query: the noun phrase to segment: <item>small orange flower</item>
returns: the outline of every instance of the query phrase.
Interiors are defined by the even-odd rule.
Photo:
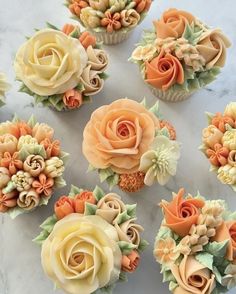
[[[61,196],[57,202],[56,202],[54,206],[54,210],[58,220],[59,220],[70,214],[75,212],[74,207],[74,200],[70,198],[67,196]]]
[[[121,18],[120,13],[117,13],[117,12],[112,15],[111,12],[107,11],[106,13],[105,11],[105,17],[101,21],[101,25],[107,29],[107,32],[111,33],[115,30],[119,30],[121,28],[121,24],[120,19]]]
[[[122,271],[131,273],[135,271],[136,270],[138,266],[140,261],[140,257],[137,251],[135,250],[133,250],[128,256],[124,255],[122,257]]]
[[[1,160],[1,166],[2,166],[8,169],[11,175],[16,174],[17,171],[22,169],[23,165],[22,161],[19,158],[19,154],[18,152],[14,152],[12,156],[9,152],[5,152],[2,159]]]
[[[70,35],[75,29],[75,26],[71,24],[65,24],[62,29],[62,32],[66,34],[66,35]]]
[[[152,1],[153,0],[134,0],[134,1],[136,4],[135,10],[139,13],[141,13],[145,11],[148,11],[151,5]]]
[[[89,191],[84,191],[77,195],[76,195],[74,199],[75,203],[75,211],[78,213],[84,213],[85,208],[85,204],[86,202],[92,204],[96,204],[96,200],[93,194],[93,192]]]
[[[72,109],[79,108],[82,104],[82,94],[79,92],[73,89],[66,91],[66,92],[63,97],[63,101],[65,105],[67,108]]]
[[[96,38],[88,32],[86,31],[84,32],[83,32],[79,38],[79,40],[85,49],[86,49],[90,46],[92,46],[92,47],[96,45]]]
[[[17,201],[15,197],[16,197],[17,193],[17,192],[14,191],[7,194],[3,194],[3,193],[0,189],[0,212],[4,213],[5,212],[10,208],[12,208],[16,206],[17,205]]]
[[[223,166],[227,164],[228,160],[227,157],[228,159],[229,152],[228,148],[224,147],[219,143],[217,143],[214,145],[214,149],[208,149],[207,148],[206,153],[212,165],[219,166]]]
[[[71,12],[71,13],[77,16],[80,16],[81,10],[86,7],[89,6],[87,2],[82,0],[72,0],[70,6],[69,4],[69,8]]]
[[[20,122],[15,123],[10,126],[10,134],[14,135],[16,138],[20,138],[22,136],[28,135],[32,135],[32,130],[30,126],[25,122],[21,121],[23,122],[20,121]]]
[[[38,180],[33,181],[32,185],[35,189],[38,194],[43,194],[48,197],[51,196],[52,192],[52,188],[54,184],[54,180],[51,178],[47,178],[45,174],[40,174]]]
[[[170,139],[172,140],[176,140],[176,133],[175,129],[173,125],[167,121],[163,120],[161,120],[160,123],[160,127],[161,129],[165,127],[167,128],[170,134]]]
[[[60,141],[58,140],[52,141],[48,138],[45,138],[44,140],[39,143],[42,145],[43,145],[47,154],[47,158],[49,158],[55,156],[59,156],[60,152]]]
[[[219,111],[212,119],[212,125],[216,126],[221,132],[225,132],[226,130],[225,125],[228,124],[232,127],[236,126],[235,125],[235,123],[233,119],[229,116],[222,115]]]

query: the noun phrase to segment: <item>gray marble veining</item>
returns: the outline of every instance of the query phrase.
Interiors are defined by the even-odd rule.
[[[46,20],[60,27],[66,22],[70,21],[68,12],[62,5],[63,0],[42,0],[38,1],[30,0],[12,0],[2,1],[0,11],[0,69],[6,72],[13,86],[7,97],[7,105],[0,109],[0,122],[10,119],[15,112],[21,117],[26,119],[33,113],[39,120],[47,123],[54,127],[58,138],[63,138],[62,143],[64,149],[71,154],[70,160],[65,173],[68,187],[57,191],[53,199],[47,207],[40,208],[33,213],[21,216],[14,221],[7,216],[0,216],[0,294],[54,294],[53,284],[43,273],[40,263],[40,248],[31,242],[32,238],[39,233],[39,224],[52,213],[53,203],[59,196],[67,192],[72,183],[84,187],[91,188],[100,183],[96,174],[86,174],[87,164],[81,153],[81,145],[83,129],[93,110],[101,105],[122,97],[127,97],[139,100],[145,96],[150,103],[154,103],[156,99],[142,81],[136,65],[126,62],[141,35],[142,29],[151,27],[152,20],[158,17],[166,9],[172,7],[180,8],[190,11],[207,23],[215,27],[221,27],[231,40],[236,45],[236,21],[235,14],[236,4],[235,0],[202,0],[195,1],[181,0],[155,0],[149,15],[145,20],[135,31],[129,40],[114,47],[106,47],[110,57],[109,77],[103,91],[93,99],[93,103],[77,111],[68,113],[59,113],[43,108],[33,106],[31,97],[16,91],[19,85],[15,80],[12,64],[18,46],[24,41],[24,37],[32,34],[34,28],[43,28]],[[219,183],[214,174],[208,172],[209,166],[208,162],[198,149],[200,142],[202,128],[206,125],[204,111],[214,112],[223,110],[226,104],[236,99],[236,59],[235,45],[228,52],[228,61],[217,81],[197,93],[190,99],[184,102],[176,104],[161,103],[162,113],[177,126],[178,140],[182,142],[182,153],[177,175],[166,187],[154,186],[134,195],[128,195],[119,191],[127,202],[138,203],[138,213],[139,221],[146,229],[144,234],[150,245],[143,255],[141,265],[135,274],[129,276],[129,283],[118,284],[113,294],[128,293],[145,294],[169,294],[167,285],[162,283],[159,266],[155,262],[152,254],[154,238],[161,221],[161,214],[157,204],[164,196],[167,200],[171,198],[171,191],[176,191],[181,187],[185,187],[186,191],[194,193],[198,190],[211,199],[223,197],[227,201],[232,209],[236,209],[235,194],[230,188]],[[231,294],[236,292],[232,289]]]

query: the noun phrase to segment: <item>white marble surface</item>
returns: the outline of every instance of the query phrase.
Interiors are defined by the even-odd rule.
[[[33,28],[43,28],[46,20],[60,27],[69,20],[69,14],[62,4],[63,0],[10,0],[6,1],[2,0],[0,12],[0,69],[6,72],[13,86],[7,97],[7,105],[0,109],[0,122],[10,119],[15,112],[21,117],[27,119],[33,112],[40,121],[44,121],[55,128],[57,137],[62,139],[62,145],[71,155],[65,174],[68,187],[58,191],[48,206],[39,209],[31,214],[20,216],[14,222],[7,216],[0,216],[0,294],[54,294],[52,282],[43,273],[40,263],[40,248],[31,242],[32,238],[39,233],[39,224],[52,213],[53,202],[60,194],[68,192],[71,183],[92,189],[99,182],[96,174],[86,174],[87,164],[81,153],[81,145],[83,129],[93,110],[101,105],[125,96],[138,100],[146,96],[151,105],[156,99],[142,81],[136,66],[127,62],[129,56],[135,43],[139,40],[142,29],[150,27],[153,19],[157,18],[166,8],[173,7],[188,10],[213,26],[220,26],[235,45],[236,41],[235,29],[236,25],[235,11],[236,7],[236,0],[225,0],[223,5],[221,0],[200,0],[196,1],[182,0],[155,0],[149,15],[128,41],[115,47],[106,47],[110,57],[109,78],[102,93],[96,96],[93,104],[85,106],[78,111],[67,113],[59,113],[43,108],[33,106],[31,97],[17,92],[18,85],[14,80],[14,74],[12,63],[18,46],[24,41],[24,36],[33,34]],[[178,138],[182,143],[182,155],[179,165],[177,176],[165,187],[155,186],[144,189],[141,193],[133,195],[121,194],[127,202],[138,203],[138,213],[139,221],[146,229],[144,236],[151,244],[143,255],[141,265],[137,272],[129,277],[129,283],[119,284],[113,294],[127,293],[146,294],[169,294],[167,285],[162,283],[159,266],[155,263],[152,254],[154,239],[161,220],[161,213],[156,204],[164,197],[170,199],[172,191],[176,191],[181,187],[185,187],[187,191],[194,193],[198,190],[210,198],[225,198],[233,209],[236,209],[235,194],[230,188],[219,183],[214,174],[208,172],[209,165],[207,161],[198,149],[200,142],[202,128],[206,125],[204,110],[213,112],[222,111],[225,105],[236,98],[236,68],[235,47],[233,46],[229,51],[227,64],[218,80],[196,94],[189,100],[176,104],[161,103],[162,113],[175,124],[178,134]]]

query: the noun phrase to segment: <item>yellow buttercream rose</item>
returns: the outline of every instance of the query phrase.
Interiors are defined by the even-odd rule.
[[[232,102],[227,105],[225,110],[224,113],[225,116],[228,116],[234,119],[236,119],[236,102]]]
[[[41,257],[44,270],[49,277],[55,282],[56,286],[61,288],[68,293],[73,294],[90,294],[99,289],[118,280],[120,272],[122,255],[117,243],[118,239],[117,233],[114,227],[98,216],[82,216],[78,214],[71,214],[56,223],[52,232],[43,244]]]
[[[222,138],[222,142],[224,147],[226,147],[230,150],[235,150],[236,148],[236,129],[231,129],[233,130],[229,130],[225,132]]]
[[[87,55],[85,50],[81,44],[77,39],[68,36],[62,32],[50,29],[45,29],[38,32],[25,43],[21,46],[16,55],[14,66],[17,79],[21,80],[32,92],[42,96],[47,96],[57,94],[61,94],[72,88],[76,87],[80,80],[80,77],[87,63]]]

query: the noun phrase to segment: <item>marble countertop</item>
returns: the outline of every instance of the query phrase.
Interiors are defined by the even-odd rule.
[[[152,20],[158,17],[166,9],[172,7],[181,8],[189,11],[196,15],[208,24],[221,27],[236,45],[236,36],[235,32],[236,22],[235,14],[236,4],[235,0],[225,0],[223,6],[220,0],[200,0],[196,1],[182,0],[155,0],[149,15],[145,20],[135,31],[129,40],[114,47],[106,47],[111,61],[108,71],[110,77],[106,82],[104,90],[94,98],[94,102],[77,111],[64,113],[60,113],[34,106],[30,97],[17,91],[19,85],[15,80],[12,64],[18,46],[24,41],[24,37],[33,34],[33,28],[44,28],[46,20],[60,27],[69,20],[69,13],[62,4],[63,0],[42,0],[38,1],[30,0],[11,0],[2,2],[0,13],[0,69],[6,73],[13,86],[7,96],[7,104],[0,109],[0,121],[10,120],[15,112],[25,120],[33,113],[38,120],[49,124],[55,128],[57,138],[62,138],[63,149],[71,154],[65,174],[68,186],[56,192],[54,198],[47,207],[43,207],[30,214],[20,216],[14,222],[7,216],[0,215],[0,294],[43,294],[63,293],[59,291],[54,292],[52,283],[44,274],[40,264],[40,248],[30,241],[39,233],[39,224],[52,213],[53,202],[61,195],[68,192],[70,185],[73,184],[92,189],[99,181],[96,173],[86,174],[87,163],[81,152],[82,132],[92,112],[101,105],[112,102],[118,98],[127,97],[139,100],[145,96],[151,105],[157,100],[143,82],[136,66],[126,61],[140,37],[143,29],[151,27]],[[162,113],[173,122],[177,129],[178,139],[182,144],[182,155],[179,163],[177,176],[164,187],[158,185],[144,189],[139,193],[132,195],[119,192],[128,203],[138,203],[138,212],[139,222],[146,228],[144,237],[149,241],[150,245],[143,255],[141,265],[135,274],[129,276],[129,282],[117,285],[114,294],[126,293],[147,294],[169,294],[168,285],[163,283],[159,266],[154,260],[152,253],[155,236],[160,224],[162,216],[157,204],[162,198],[171,199],[171,191],[176,191],[181,187],[185,187],[187,192],[196,193],[198,189],[202,194],[212,199],[224,198],[229,204],[232,209],[236,209],[235,193],[227,186],[222,185],[216,178],[215,174],[208,172],[209,168],[208,162],[198,148],[201,138],[201,131],[207,122],[204,114],[206,110],[211,112],[222,111],[227,103],[236,99],[236,68],[235,45],[229,51],[227,64],[223,70],[217,81],[197,93],[189,100],[175,104],[160,102]],[[106,183],[102,187],[107,188]]]

